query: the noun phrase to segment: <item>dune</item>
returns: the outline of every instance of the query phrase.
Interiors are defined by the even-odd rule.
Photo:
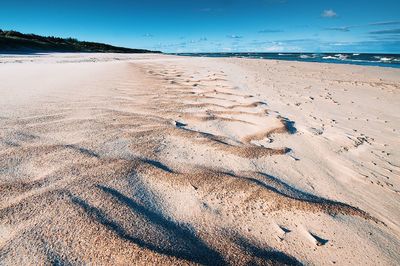
[[[117,265],[145,264],[258,265],[395,265],[400,259],[400,142],[400,69],[236,58],[198,58],[151,54],[64,54],[0,56],[0,265],[70,264]]]

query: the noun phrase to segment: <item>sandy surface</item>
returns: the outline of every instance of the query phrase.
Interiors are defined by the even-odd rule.
[[[226,264],[397,265],[400,257],[400,69],[246,59],[222,59],[177,57],[160,55],[55,54],[38,56],[0,56],[0,265],[72,264],[117,265],[148,264]]]

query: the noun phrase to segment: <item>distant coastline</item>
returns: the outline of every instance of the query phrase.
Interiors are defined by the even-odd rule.
[[[237,53],[227,52],[222,53],[173,53],[173,55],[188,56],[211,57],[235,57],[242,58],[263,59],[267,59],[291,61],[311,62],[328,63],[332,63],[373,66],[388,67],[400,68],[400,54],[389,54],[367,53],[260,53],[248,52],[250,53],[242,52]]]
[[[15,31],[4,31],[0,29],[0,53],[27,53],[50,52],[86,52],[109,53],[162,53],[159,51],[154,51],[143,49],[135,49],[123,47],[119,47],[102,43],[82,41],[72,38],[62,38],[50,36],[42,36],[34,34],[26,34]]]

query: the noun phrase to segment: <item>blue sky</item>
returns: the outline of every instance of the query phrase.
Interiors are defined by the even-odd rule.
[[[361,52],[400,53],[400,0],[240,0],[108,0],[0,0],[0,28],[4,30],[12,29],[23,32],[64,37],[75,37],[81,40],[98,41],[126,47],[154,49],[166,52],[234,52],[238,51],[261,52]]]

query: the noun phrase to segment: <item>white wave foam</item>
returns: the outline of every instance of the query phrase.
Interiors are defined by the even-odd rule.
[[[383,58],[380,58],[380,61],[388,62],[392,60],[392,58],[385,57],[381,57]]]
[[[324,59],[336,59],[336,60],[339,58],[332,56],[325,56],[321,58]]]

